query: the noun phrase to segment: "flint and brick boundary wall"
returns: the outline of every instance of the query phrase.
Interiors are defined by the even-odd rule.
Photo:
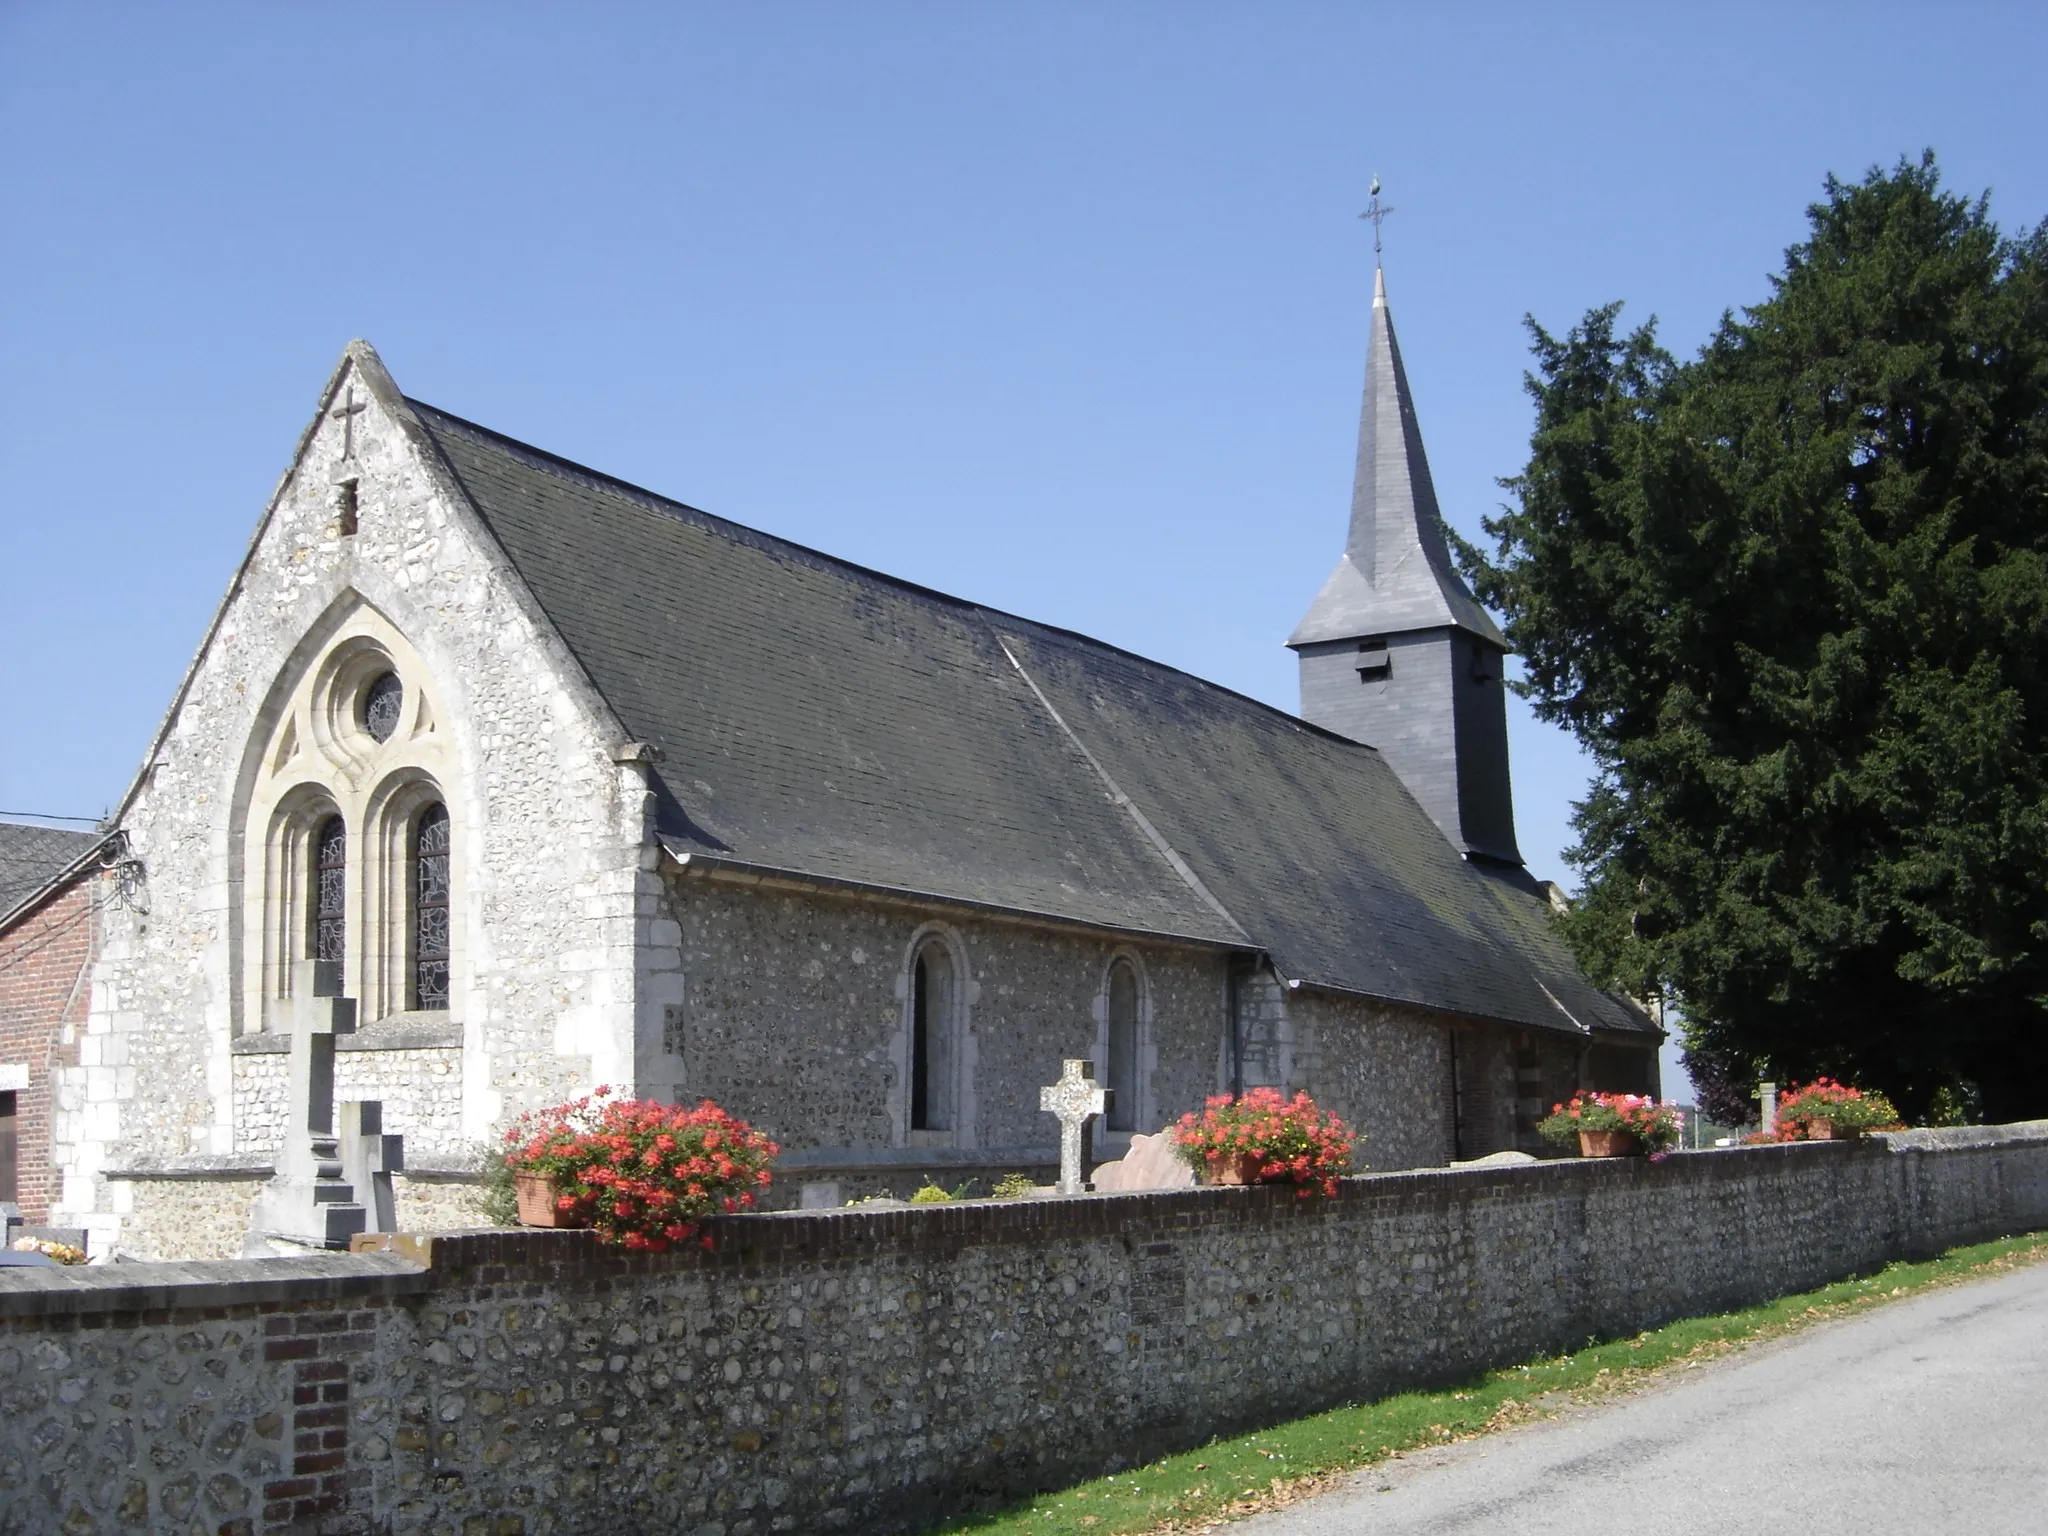
[[[629,1257],[578,1233],[492,1232],[397,1240],[391,1253],[0,1272],[0,1531],[569,1533],[894,1531],[1250,1427],[1785,1293],[1973,1240],[2048,1226],[2048,1121],[2025,1125],[1679,1155],[1664,1161],[1574,1161],[1357,1178],[1328,1200],[1272,1189],[1223,1189],[875,1211],[795,1212],[719,1219],[711,1250]]]

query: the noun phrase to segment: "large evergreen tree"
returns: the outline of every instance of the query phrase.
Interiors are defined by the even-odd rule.
[[[1975,1086],[1987,1119],[2048,1116],[2048,223],[2021,240],[2002,239],[1987,206],[1943,192],[1932,154],[1851,185],[1831,179],[1766,299],[1724,321],[1695,361],[1676,363],[1647,327],[1622,335],[1616,305],[1594,311],[1561,340],[1532,323],[1537,417],[1530,459],[1492,533],[1495,555],[1464,552],[1480,595],[1505,615],[1539,715],[1569,727],[1597,759],[1596,784],[1575,815],[1584,892],[1567,920],[1569,937],[1591,970],[1638,992],[1666,988],[1685,1009],[1689,1049],[1707,1076],[1744,1081],[1827,1072],[1889,1090],[1910,1114],[1944,1087]]]

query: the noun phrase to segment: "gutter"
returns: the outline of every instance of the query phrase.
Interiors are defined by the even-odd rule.
[[[1236,953],[1243,947],[1225,939],[1060,916],[1034,909],[844,877],[828,876],[680,848],[665,839],[657,839],[678,870],[686,875],[717,880],[725,883],[837,894],[865,895],[918,906],[941,905],[1044,926],[1168,942]]]

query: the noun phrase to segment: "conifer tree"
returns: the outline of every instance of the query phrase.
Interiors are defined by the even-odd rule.
[[[1504,615],[1538,715],[1569,727],[1597,761],[1596,781],[1574,815],[1584,892],[1565,920],[1570,941],[1593,973],[1642,994],[1663,987],[1684,1008],[1688,1049],[1704,1075],[1726,1083],[1827,1074],[1885,1090],[1909,1113],[1922,1113],[1942,1090],[1979,1093],[1987,1120],[2048,1116],[2048,223],[2019,239],[2002,238],[1987,205],[1944,192],[1932,153],[1849,185],[1831,178],[1764,300],[1724,320],[1695,360],[1679,363],[1658,344],[1653,323],[1623,334],[1617,304],[1595,310],[1561,339],[1532,322],[1536,419],[1530,458],[1489,530],[1494,553],[1462,552],[1479,595]]]

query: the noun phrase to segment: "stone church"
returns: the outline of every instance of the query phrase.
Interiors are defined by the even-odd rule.
[[[1587,983],[1552,929],[1553,892],[1522,869],[1512,825],[1500,634],[1453,570],[1383,289],[1375,295],[1349,540],[1290,643],[1300,657],[1301,718],[1113,647],[863,569],[613,479],[404,395],[367,344],[349,345],[114,821],[137,898],[104,909],[87,1018],[55,1090],[56,1220],[89,1228],[95,1251],[174,1257],[235,1254],[280,1134],[293,986],[355,999],[360,1026],[336,1056],[337,1096],[378,1100],[406,1146],[399,1219],[415,1229],[471,1223],[476,1149],[517,1114],[607,1084],[642,1095],[719,1101],[783,1143],[777,1196],[819,1205],[875,1190],[1046,1170],[1057,1130],[1036,1101],[1064,1057],[1088,1055],[1114,1094],[1103,1154],[1228,1088],[1304,1088],[1362,1128],[1372,1168],[1420,1167],[1528,1147],[1538,1113],[1577,1085],[1654,1090],[1659,1030],[1638,1008]]]

